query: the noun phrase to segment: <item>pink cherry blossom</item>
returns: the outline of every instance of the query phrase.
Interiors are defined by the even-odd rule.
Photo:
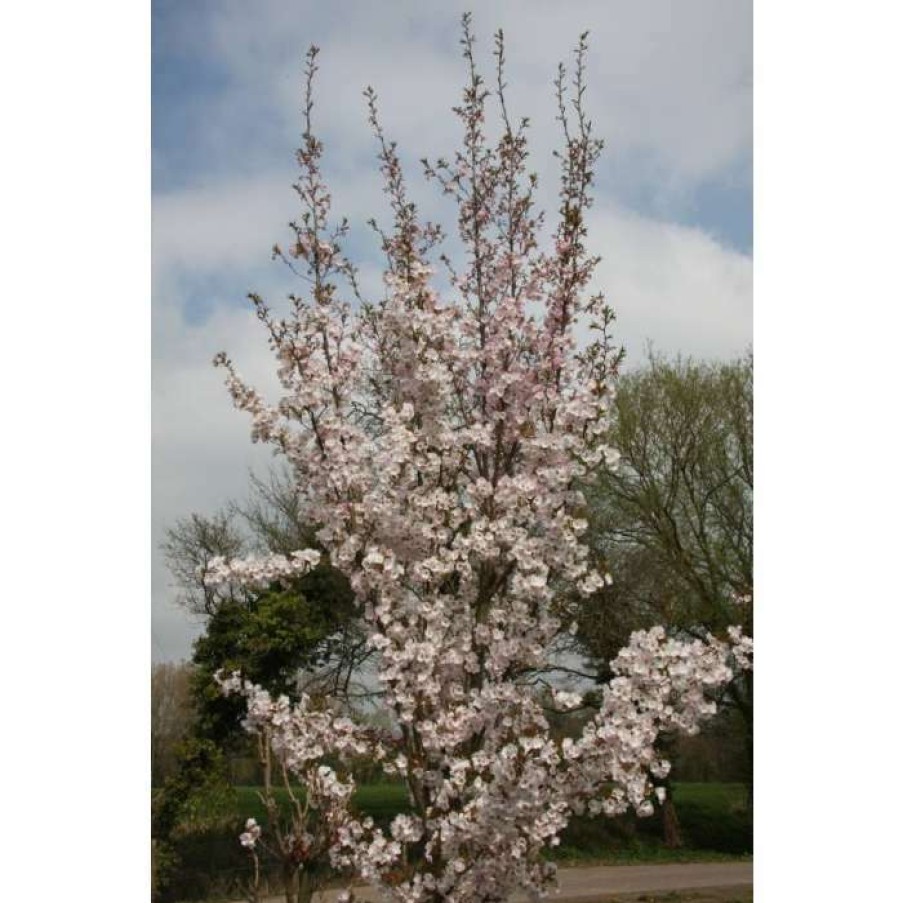
[[[304,509],[315,524],[323,557],[350,579],[370,646],[379,654],[378,678],[400,738],[393,746],[339,712],[315,707],[306,696],[295,706],[233,676],[223,679],[224,690],[247,697],[247,729],[268,734],[276,755],[304,782],[331,830],[330,859],[400,903],[501,901],[517,888],[541,895],[554,885],[554,867],[540,858],[576,813],[652,812],[656,779],[670,770],[654,746],[661,731],[694,732],[715,709],[711,694],[751,663],[752,643],[736,629],[725,640],[682,642],[659,628],[637,633],[611,664],[615,676],[578,737],[557,741],[529,677],[552,663],[553,643],[574,621],[568,589],[585,598],[611,584],[610,574],[597,570],[582,539],[587,526],[581,485],[599,467],[617,467],[618,453],[605,442],[620,354],[611,342],[612,311],[588,286],[598,257],[589,252],[586,221],[594,165],[601,150],[582,109],[586,44],[580,39],[573,99],[562,69],[556,83],[563,126],[559,217],[549,251],[542,250],[541,217],[533,208],[534,183],[528,174],[525,126],[511,123],[503,105],[501,138],[492,144],[484,131],[489,93],[475,65],[468,17],[463,46],[470,76],[458,109],[465,144],[451,160],[426,164],[426,175],[457,204],[459,237],[466,253],[441,294],[431,258],[441,234],[411,204],[394,145],[383,136],[373,91],[367,95],[394,224],[380,234],[386,259],[384,298],[361,304],[353,267],[342,252],[345,224],[331,225],[331,200],[320,173],[321,143],[311,133],[309,101],[297,190],[305,206],[289,256],[305,269],[307,296],[293,297],[283,318],[252,297],[276,360],[281,395],[269,402],[245,382],[225,353],[216,357],[236,407],[250,416],[252,439],[269,444],[290,466]],[[353,781],[342,763],[357,755],[372,756],[408,784],[412,813],[395,819],[387,833],[352,812]],[[294,579],[321,560],[321,551],[300,550],[290,556],[213,562],[209,580],[264,585]],[[582,705],[582,696],[564,691],[553,700],[562,711]],[[499,87],[504,53],[500,35],[496,45]]]

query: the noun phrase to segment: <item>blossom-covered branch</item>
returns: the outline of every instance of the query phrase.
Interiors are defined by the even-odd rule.
[[[288,317],[278,320],[260,298],[251,296],[276,358],[282,396],[268,403],[241,376],[225,353],[217,357],[236,406],[251,416],[253,440],[269,443],[286,458],[323,550],[351,582],[371,648],[379,653],[379,680],[401,736],[397,750],[371,745],[346,717],[270,699],[261,689],[230,683],[249,697],[249,727],[268,730],[276,754],[322,798],[335,832],[332,859],[398,901],[501,901],[518,886],[539,893],[548,888],[555,870],[539,858],[577,811],[649,811],[653,776],[667,771],[653,747],[661,730],[693,730],[713,709],[706,695],[748,662],[749,646],[741,636],[686,645],[655,631],[636,635],[614,665],[617,676],[579,739],[554,741],[542,707],[523,675],[549,666],[553,642],[567,627],[556,604],[562,586],[588,597],[606,584],[581,538],[587,527],[582,483],[599,467],[615,466],[618,455],[605,440],[621,354],[610,342],[613,314],[601,295],[588,291],[598,256],[589,252],[586,219],[595,164],[601,150],[583,106],[587,44],[582,36],[570,85],[562,68],[556,83],[564,142],[560,160],[559,218],[548,250],[541,249],[542,215],[532,209],[537,178],[527,172],[526,121],[512,125],[504,98],[504,42],[496,38],[497,95],[503,126],[499,141],[490,141],[485,124],[492,95],[479,73],[469,18],[465,16],[462,43],[469,76],[456,114],[463,132],[463,147],[450,159],[425,162],[425,172],[457,206],[464,261],[452,271],[452,290],[440,297],[429,256],[441,236],[408,199],[399,157],[379,122],[375,91],[366,95],[394,223],[382,235],[385,296],[377,303],[356,305],[354,272],[340,248],[346,225],[332,222],[331,199],[319,168],[323,147],[312,133],[310,91],[316,53],[311,53],[298,194],[303,206],[289,258],[310,292],[292,297]],[[413,812],[394,821],[388,835],[349,813],[349,783],[333,775],[324,758],[366,748],[407,783]],[[291,577],[316,561],[312,553],[286,558],[216,564],[214,578],[264,583]],[[591,338],[578,344],[578,328],[585,325]]]

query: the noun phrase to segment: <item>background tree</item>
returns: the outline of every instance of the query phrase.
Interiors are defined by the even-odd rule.
[[[240,736],[238,704],[224,699],[212,677],[218,669],[239,670],[270,690],[297,699],[301,690],[351,698],[358,687],[353,681],[370,655],[356,617],[351,589],[346,578],[324,558],[317,566],[295,580],[266,587],[213,586],[208,581],[210,562],[217,558],[231,558],[248,553],[285,555],[298,548],[316,547],[316,525],[301,517],[298,491],[284,472],[273,468],[264,479],[252,474],[249,497],[246,502],[229,501],[223,509],[209,516],[193,513],[168,529],[162,548],[179,591],[179,600],[187,609],[205,618],[205,631],[194,644],[192,683],[200,730],[207,738],[223,744]]]
[[[753,355],[722,363],[666,358],[650,352],[646,366],[620,378],[610,439],[621,454],[620,468],[602,471],[588,493],[591,541],[595,554],[606,561],[615,581],[579,615],[579,640],[605,677],[606,663],[623,646],[632,630],[663,622],[675,633],[697,637],[720,632],[732,624],[740,624],[752,635],[753,551]],[[739,712],[746,752],[745,778],[752,786],[753,674],[744,670],[724,690],[724,700]]]
[[[153,664],[151,678],[151,748],[152,786],[159,787],[165,778],[172,774],[176,766],[178,745],[189,733],[193,719],[193,711],[191,689],[191,667],[185,663],[166,662]]]
[[[238,670],[274,693],[297,701],[303,692],[351,703],[360,689],[354,680],[371,653],[359,626],[348,581],[325,558],[307,574],[272,586],[211,588],[207,580],[211,561],[248,552],[280,554],[316,543],[315,529],[299,517],[296,490],[280,471],[274,469],[264,478],[253,476],[247,502],[230,502],[214,515],[191,514],[168,529],[162,548],[179,591],[179,602],[204,620],[204,630],[194,643],[191,665],[181,670],[188,707],[181,712],[180,737],[182,744],[170,745],[167,778],[154,801],[154,833],[158,850],[168,854],[169,874],[162,874],[161,897],[173,884],[179,865],[177,833],[194,811],[226,790],[236,756],[258,762],[268,816],[266,851],[279,861],[288,900],[311,888],[298,880],[297,844],[291,829],[299,823],[295,803],[284,812],[273,789],[283,776],[272,768],[269,746],[251,742],[240,726],[245,707],[241,701],[223,695],[215,679],[216,672]],[[155,742],[163,745],[166,734],[155,735]]]
[[[167,528],[161,548],[178,592],[177,601],[189,611],[202,617],[212,615],[223,598],[222,594],[211,589],[204,583],[210,561],[218,556],[230,556],[240,554],[248,547],[248,540],[236,522],[235,512],[231,506],[210,516],[193,513]]]

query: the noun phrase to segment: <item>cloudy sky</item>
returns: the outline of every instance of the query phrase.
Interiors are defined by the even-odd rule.
[[[555,170],[551,154],[558,138],[551,82],[558,60],[568,60],[580,32],[590,30],[588,109],[606,145],[598,170],[590,239],[603,257],[596,280],[618,313],[617,334],[635,364],[649,341],[663,351],[722,358],[740,352],[752,341],[752,2],[697,0],[682,3],[624,0],[484,0],[480,4],[455,2],[258,0],[254,2],[153,0],[153,659],[186,659],[198,627],[178,609],[159,547],[166,526],[192,511],[212,512],[229,498],[245,497],[249,470],[265,470],[271,458],[250,444],[246,420],[233,410],[211,359],[221,349],[228,350],[244,375],[264,388],[273,384],[265,338],[249,313],[245,294],[253,289],[275,303],[297,287],[268,253],[294,216],[293,149],[298,145],[301,60],[311,42],[321,47],[314,127],[326,143],[326,170],[337,213],[348,215],[354,232],[351,247],[366,270],[375,273],[377,246],[364,222],[386,217],[361,90],[370,83],[379,94],[384,129],[398,142],[416,198],[431,217],[442,221],[450,210],[418,177],[417,160],[453,152],[458,124],[448,110],[457,100],[464,73],[458,42],[460,13],[472,6],[480,56],[489,74],[492,31],[504,28],[508,55],[509,109],[532,120],[533,167],[553,199]]]

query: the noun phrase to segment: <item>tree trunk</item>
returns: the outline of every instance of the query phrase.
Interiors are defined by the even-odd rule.
[[[671,790],[669,786],[667,796],[662,806],[663,837],[665,846],[670,849],[675,849],[683,846],[683,840],[678,817],[671,795]]]
[[[683,846],[683,840],[679,821],[673,799],[673,787],[670,775],[661,782],[667,794],[662,804],[662,816],[663,842],[668,849],[675,849]],[[673,761],[676,753],[676,736],[668,734],[661,737],[660,744],[660,750],[666,759]]]
[[[315,888],[311,873],[308,869],[303,869],[300,874],[299,886],[297,899],[299,903],[312,903]]]
[[[296,867],[286,863],[283,867],[283,874],[284,890],[286,903],[298,903],[298,871]]]
[[[733,682],[728,689],[728,693],[731,699],[735,704],[743,720],[744,727],[745,779],[747,794],[747,805],[751,808],[753,804],[754,762],[754,734],[753,727],[754,717],[753,694],[753,682],[752,673],[744,672],[739,679]]]

